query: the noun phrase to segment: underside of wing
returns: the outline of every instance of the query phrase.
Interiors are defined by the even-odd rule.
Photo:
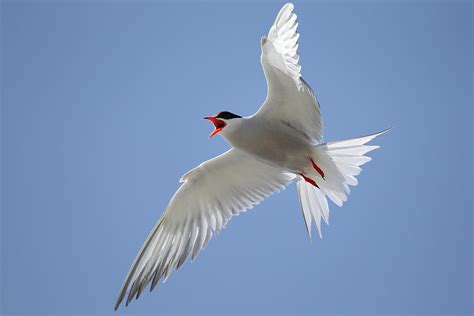
[[[183,183],[171,200],[168,206],[148,237],[138,254],[127,276],[121,292],[117,300],[116,310],[128,291],[127,305],[134,297],[138,298],[147,284],[151,282],[150,291],[154,288],[160,279],[166,280],[172,271],[179,268],[190,255],[194,259],[205,246],[211,237],[224,227],[232,216],[251,208],[273,193],[281,190],[293,180],[295,176],[255,159],[247,154],[235,149],[231,149],[225,153],[206,162],[186,173],[181,179]]]
[[[294,82],[297,89],[301,90],[303,85],[300,79],[301,75],[301,67],[299,63],[298,45],[299,34],[297,31],[298,24],[296,15],[293,11],[294,7],[292,3],[287,3],[282,7],[269,31],[267,39],[262,38],[262,49],[265,61],[291,78]]]
[[[292,3],[286,3],[279,12],[266,38],[262,38],[261,44],[262,48],[261,61],[267,82],[267,98],[257,113],[258,115],[289,126],[299,135],[316,144],[322,142],[323,134],[323,126],[319,104],[313,91],[301,76],[301,67],[299,63],[298,46],[299,33],[297,31],[298,24],[296,15],[293,11],[294,7]]]

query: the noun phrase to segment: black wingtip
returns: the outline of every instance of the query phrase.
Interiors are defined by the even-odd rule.
[[[114,311],[117,311],[122,301],[123,297],[122,292],[117,299],[117,300],[114,307]]]
[[[117,311],[121,304],[126,293],[127,288],[125,286],[121,291],[117,299],[114,307],[114,311]]]

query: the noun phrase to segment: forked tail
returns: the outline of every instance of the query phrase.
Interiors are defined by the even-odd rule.
[[[320,237],[322,237],[321,230],[321,218],[328,224],[329,217],[328,196],[337,206],[342,206],[350,192],[349,186],[355,186],[359,183],[356,177],[363,170],[359,167],[372,159],[364,155],[373,150],[380,147],[365,144],[389,130],[384,131],[366,136],[359,137],[345,140],[325,143],[315,146],[312,156],[308,160],[308,167],[303,170],[297,182],[297,188],[302,211],[308,233],[311,239],[311,230],[312,220],[316,224]]]

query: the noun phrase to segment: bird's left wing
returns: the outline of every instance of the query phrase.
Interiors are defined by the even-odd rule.
[[[319,104],[313,91],[301,76],[301,66],[299,62],[298,45],[299,35],[297,31],[298,23],[293,4],[287,3],[282,7],[269,31],[268,36],[261,39],[261,61],[267,83],[267,98],[256,114],[258,116],[290,128],[295,134],[313,143],[321,143],[323,136],[323,124]]]
[[[178,269],[186,260],[191,253],[193,260],[213,235],[223,228],[232,216],[251,208],[273,193],[281,190],[293,180],[295,176],[256,159],[249,155],[236,149],[231,149],[223,154],[205,162],[185,174],[181,179],[182,184],[171,200],[165,211],[150,233],[138,254],[126,278],[121,292],[115,306],[116,310],[128,291],[127,305],[134,297],[138,298],[145,287],[151,281],[150,291],[154,288],[160,279],[166,279],[174,269]]]

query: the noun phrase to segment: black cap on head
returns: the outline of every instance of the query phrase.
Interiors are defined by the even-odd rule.
[[[227,111],[222,111],[224,112],[219,112],[215,117],[217,118],[229,120],[227,119],[240,118],[242,117],[240,116]]]

